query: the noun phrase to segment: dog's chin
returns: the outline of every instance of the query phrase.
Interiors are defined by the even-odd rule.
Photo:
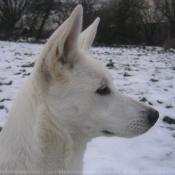
[[[115,134],[114,133],[107,130],[103,130],[102,132],[104,136],[110,137],[115,136],[117,135]]]
[[[127,133],[123,134],[119,133],[115,133],[111,131],[107,130],[102,130],[102,132],[103,136],[107,137],[111,137],[116,136],[124,138],[133,138],[143,134],[147,132],[147,130],[142,131],[135,133],[137,132],[133,133]]]

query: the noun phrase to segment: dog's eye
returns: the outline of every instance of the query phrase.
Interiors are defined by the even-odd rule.
[[[100,95],[109,95],[110,93],[110,89],[106,86],[102,86],[102,87],[96,90],[96,93]]]

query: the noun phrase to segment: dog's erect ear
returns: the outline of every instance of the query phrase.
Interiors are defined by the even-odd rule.
[[[90,51],[90,48],[92,44],[96,34],[98,25],[100,20],[100,18],[96,18],[96,20],[85,30],[81,33],[78,40],[79,44],[79,45],[82,49],[86,51]]]
[[[75,52],[78,47],[78,38],[80,34],[81,30],[82,22],[83,10],[81,5],[78,5],[74,10],[68,19],[55,31],[46,44],[43,50],[42,54],[42,58],[46,59],[44,60],[50,62],[52,67],[54,66],[54,67],[59,63],[63,64],[62,65],[70,62],[73,61],[74,57],[73,56]]]

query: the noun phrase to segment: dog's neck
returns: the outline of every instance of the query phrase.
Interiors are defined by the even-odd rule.
[[[35,98],[33,98],[34,94],[29,90],[32,89],[31,83],[30,81],[26,81],[23,86],[20,90],[15,101],[14,102],[9,114],[9,116],[8,116],[5,124],[2,131],[1,137],[6,135],[7,137],[9,136],[10,138],[14,138],[14,140],[20,139],[21,140],[24,136],[25,138],[25,134],[30,134],[32,131],[32,126],[35,120],[36,112],[36,102]],[[15,136],[17,132],[18,136],[18,137]],[[24,132],[22,131],[27,131],[26,130],[30,132]],[[29,139],[32,137],[30,136],[28,139]],[[15,134],[14,137],[13,136],[13,134]],[[33,100],[31,101],[32,98]]]
[[[83,157],[86,147],[88,141],[83,134],[74,130],[66,131],[64,127],[60,124],[53,120],[54,119],[48,111],[46,106],[42,105],[42,103],[38,100],[36,96],[37,90],[33,84],[32,79],[29,79],[23,86],[20,91],[15,101],[1,134],[1,150],[8,150],[9,152],[9,159],[13,160],[13,156],[16,157],[18,153],[18,160],[25,164],[26,163],[21,161],[24,159],[31,158],[29,159],[36,158],[40,153],[43,157],[43,161],[46,167],[48,167],[53,170],[57,170],[64,167],[65,169],[82,171],[83,161]],[[66,162],[57,162],[57,160],[61,161],[63,156]],[[31,154],[27,157],[25,155],[27,154]],[[7,144],[9,148],[5,148]],[[48,164],[53,166],[51,168]],[[14,139],[12,141],[8,139]],[[20,155],[24,157],[20,158]],[[51,164],[49,161],[53,161]],[[59,164],[62,167],[58,167]],[[16,120],[16,122],[12,121]],[[59,127],[56,125],[60,125]],[[38,149],[35,148],[38,147]]]

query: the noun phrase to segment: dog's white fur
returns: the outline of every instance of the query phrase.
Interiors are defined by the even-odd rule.
[[[97,60],[93,59],[90,53],[90,47],[94,39],[99,21],[98,17],[92,25],[80,34],[82,22],[82,7],[78,5],[67,20],[55,32],[46,44],[35,65],[33,72],[21,89],[14,103],[0,136],[0,170],[2,174],[21,173],[26,172],[37,175],[36,170],[46,174],[52,173],[55,174],[61,173],[61,169],[66,171],[61,174],[69,174],[69,171],[83,171],[83,157],[87,144],[93,137],[113,135],[124,137],[132,137],[144,133],[152,126],[148,121],[148,112],[152,109],[134,100],[119,93],[114,86],[110,73]],[[105,94],[100,94],[97,90],[107,88],[111,90]],[[70,174],[77,174],[75,172]]]

